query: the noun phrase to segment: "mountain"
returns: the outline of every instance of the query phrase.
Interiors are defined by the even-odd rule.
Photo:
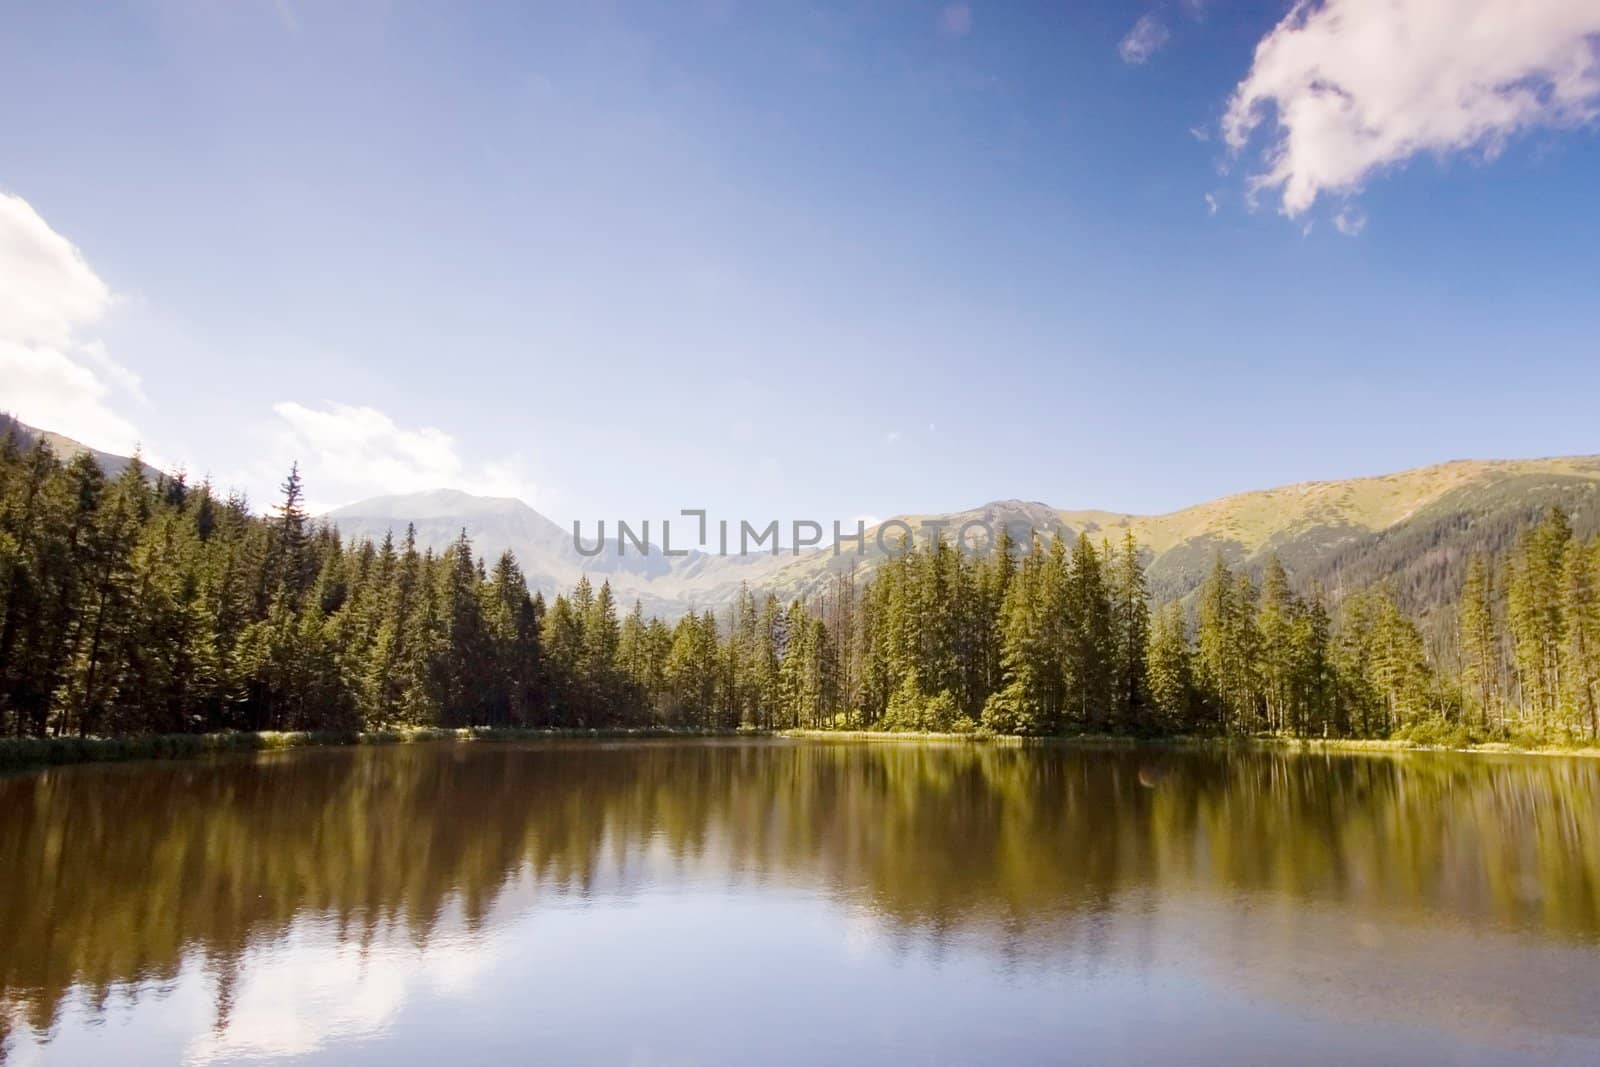
[[[742,581],[755,581],[781,563],[770,556],[723,557],[695,551],[683,556],[666,557],[658,544],[650,541],[650,552],[640,553],[630,541],[624,554],[616,552],[616,529],[607,523],[608,547],[597,555],[584,556],[574,544],[571,532],[515,498],[481,497],[446,488],[417,493],[373,498],[336,509],[326,515],[346,539],[365,538],[380,540],[390,531],[398,538],[413,524],[419,547],[442,551],[466,529],[478,554],[491,561],[508,549],[516,556],[531,588],[550,596],[568,589],[587,573],[595,583],[608,579],[620,602],[626,606],[638,598],[647,612],[674,618],[691,609],[718,606],[732,600]],[[585,546],[592,546],[596,532],[592,525],[584,530]]]
[[[1216,554],[1246,573],[1258,573],[1270,555],[1276,552],[1299,586],[1320,584],[1336,603],[1345,592],[1387,579],[1424,622],[1454,602],[1468,555],[1505,549],[1526,524],[1553,505],[1565,507],[1579,536],[1600,533],[1600,455],[1521,460],[1462,460],[1373,477],[1296,484],[1224,497],[1158,516],[1065,509],[1038,502],[999,500],[961,512],[900,516],[868,529],[864,555],[847,546],[837,555],[828,547],[795,556],[791,551],[725,556],[699,551],[667,558],[655,541],[649,553],[616,553],[616,528],[607,523],[608,547],[596,557],[580,554],[566,529],[515,498],[476,496],[451,489],[370,498],[327,514],[346,538],[402,536],[408,523],[415,525],[419,545],[441,552],[466,528],[479,554],[491,560],[507,549],[516,555],[532,586],[549,596],[569,588],[583,575],[611,582],[621,604],[640,600],[647,611],[669,617],[730,603],[743,585],[788,597],[821,593],[833,576],[851,569],[868,576],[884,556],[876,547],[880,530],[886,545],[897,545],[903,522],[925,540],[924,522],[941,523],[948,537],[969,522],[1030,528],[1041,535],[1120,540],[1130,530],[1145,553],[1149,584],[1157,602],[1188,595],[1199,585]],[[110,476],[123,470],[130,458],[97,451],[73,439],[0,415],[0,434],[14,431],[25,444],[43,438],[65,460],[87,451]]]
[[[41,439],[48,443],[59,459],[66,463],[84,453],[92,455],[106,475],[112,477],[122,472],[131,458],[100,451],[69,437],[50,431],[29,426],[8,415],[0,413],[0,439],[13,431],[23,447],[31,447],[34,442]]]
[[[1296,484],[1220,498],[1166,514],[1147,516],[1092,510],[1069,510],[1012,500],[954,514],[897,517],[913,527],[930,520],[945,522],[952,531],[968,520],[1027,523],[1047,537],[1057,533],[1118,541],[1130,530],[1146,555],[1148,583],[1157,602],[1185,596],[1199,586],[1217,553],[1235,569],[1257,574],[1275,552],[1300,585],[1320,584],[1337,600],[1348,590],[1391,579],[1409,606],[1422,613],[1453,600],[1468,555],[1477,550],[1497,551],[1509,545],[1519,530],[1552,505],[1566,507],[1579,534],[1600,533],[1600,456],[1501,461],[1456,461],[1382,476]],[[780,591],[811,592],[825,584],[826,561],[798,560],[773,576]]]
[[[641,599],[647,610],[673,617],[691,609],[723,606],[735,596],[742,583],[786,597],[822,592],[832,576],[854,567],[866,575],[882,560],[877,534],[894,547],[906,523],[924,540],[923,522],[941,522],[948,537],[968,522],[1029,527],[1042,535],[1119,540],[1130,530],[1145,552],[1151,590],[1158,601],[1185,596],[1199,585],[1217,553],[1235,568],[1256,573],[1275,552],[1301,586],[1320,583],[1334,598],[1379,580],[1392,580],[1410,606],[1423,615],[1453,601],[1466,557],[1478,549],[1503,549],[1521,527],[1553,504],[1566,507],[1579,534],[1600,533],[1600,456],[1504,461],[1457,461],[1383,476],[1297,484],[1216,499],[1170,513],[1151,516],[1056,508],[1043,503],[1004,499],[962,512],[900,516],[868,529],[865,554],[823,548],[795,556],[791,553],[722,556],[698,552],[668,559],[659,551],[617,557],[614,540],[601,556],[586,559],[572,545],[571,533],[516,499],[476,497],[446,490],[362,501],[329,514],[346,535],[381,537],[390,528],[400,535],[407,521],[417,524],[419,544],[441,550],[465,528],[487,558],[512,549],[535,585],[548,595],[571,586],[581,574],[611,581],[621,603]]]
[[[443,551],[465,528],[472,537],[476,551],[491,562],[507,549],[517,556],[531,586],[545,591],[565,586],[573,575],[559,561],[564,547],[570,548],[570,540],[556,524],[516,498],[476,496],[449,489],[371,498],[330,512],[327,516],[347,540],[367,538],[378,542],[391,531],[398,541],[409,524],[414,526],[419,547]]]

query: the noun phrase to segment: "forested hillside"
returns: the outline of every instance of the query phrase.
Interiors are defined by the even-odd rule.
[[[442,554],[418,548],[413,536],[348,541],[304,514],[299,474],[291,470],[271,516],[252,516],[242,500],[146,470],[136,459],[109,481],[88,452],[62,464],[45,438],[26,448],[14,433],[0,442],[0,729],[13,736],[102,735],[247,729],[357,730],[391,725],[791,727],[860,727],[1012,733],[1235,734],[1595,737],[1600,674],[1600,550],[1557,508],[1491,542],[1467,564],[1448,636],[1449,656],[1431,655],[1416,620],[1390,585],[1344,586],[1337,603],[1270,557],[1259,580],[1215,554],[1197,596],[1152,606],[1145,552],[1129,529],[1117,541],[1056,537],[975,558],[936,538],[886,560],[872,576],[834,575],[821,592],[787,601],[744,590],[725,611],[686,614],[673,624],[619,607],[609,585],[582,581],[550,603],[533,594],[509,551],[486,566],[464,532]]]
[[[898,517],[924,540],[923,523],[939,523],[949,537],[969,522],[1030,528],[1047,540],[1058,534],[1070,540],[1081,534],[1117,543],[1130,532],[1140,545],[1152,594],[1158,601],[1194,596],[1217,558],[1260,581],[1273,557],[1285,565],[1298,592],[1320,584],[1331,602],[1380,581],[1390,581],[1406,610],[1427,621],[1431,649],[1447,653],[1440,617],[1451,618],[1467,560],[1475,554],[1504,552],[1520,529],[1554,506],[1566,510],[1579,537],[1600,533],[1600,456],[1506,461],[1458,461],[1376,477],[1296,484],[1219,498],[1163,515],[1134,515],[1092,510],[1064,510],[1036,502],[1004,499],[962,512]],[[829,554],[792,561],[764,582],[781,594],[820,592],[833,573],[850,564]],[[883,554],[869,551],[867,567],[877,566]],[[869,532],[869,550],[877,539]]]

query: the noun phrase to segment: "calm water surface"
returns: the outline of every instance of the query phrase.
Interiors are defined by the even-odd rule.
[[[983,1062],[1384,1063],[1600,1062],[1600,761],[1464,756],[1346,756],[756,741],[682,743],[444,744],[320,750],[204,762],[81,767],[0,779],[0,1046],[5,1063],[143,1064],[293,1061],[354,1064]]]

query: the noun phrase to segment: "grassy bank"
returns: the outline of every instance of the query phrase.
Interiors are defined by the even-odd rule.
[[[660,729],[564,730],[465,728],[460,729],[400,728],[358,732],[246,732],[158,735],[122,738],[90,738],[0,739],[0,771],[81,763],[155,759],[189,759],[229,753],[278,751],[305,747],[412,743],[448,741],[467,742],[497,742],[563,739],[619,739],[748,736],[717,731]]]
[[[862,730],[713,731],[659,728],[594,730],[396,728],[354,733],[318,732],[251,732],[163,735],[121,738],[0,739],[0,771],[83,763],[157,759],[190,759],[230,753],[267,752],[307,747],[442,742],[500,742],[571,739],[596,740],[774,736],[783,738],[843,742],[986,744],[1011,746],[1054,745],[1178,748],[1192,750],[1282,749],[1312,752],[1452,752],[1600,757],[1600,747],[1486,742],[1452,745],[1405,739],[1316,739],[1268,736],[1243,738],[1183,737],[1140,739],[1117,735],[1076,735],[1043,738],[977,733],[897,732]]]
[[[1496,741],[1472,742],[1460,745],[1428,743],[1406,739],[1327,739],[1266,738],[1251,740],[1254,744],[1314,751],[1421,752],[1457,752],[1472,753],[1600,757],[1600,749],[1588,744],[1524,744]]]
[[[1600,749],[1591,745],[1530,744],[1490,741],[1453,745],[1405,739],[1329,739],[1270,736],[1234,737],[1179,736],[1156,738],[1133,738],[1122,735],[1081,734],[1052,737],[1028,737],[974,733],[965,734],[858,730],[795,730],[779,731],[778,736],[799,739],[882,742],[923,742],[978,743],[1012,745],[1071,745],[1087,747],[1150,747],[1201,750],[1250,749],[1283,749],[1312,752],[1443,752],[1600,757]]]

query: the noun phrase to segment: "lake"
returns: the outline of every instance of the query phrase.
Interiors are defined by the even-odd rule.
[[[143,1064],[264,1062],[461,1065],[496,1062],[647,1064],[1178,1062],[1191,1064],[1600,1062],[1600,761],[1525,757],[754,740],[412,744],[59,769],[0,778],[0,1035],[5,1063]]]

